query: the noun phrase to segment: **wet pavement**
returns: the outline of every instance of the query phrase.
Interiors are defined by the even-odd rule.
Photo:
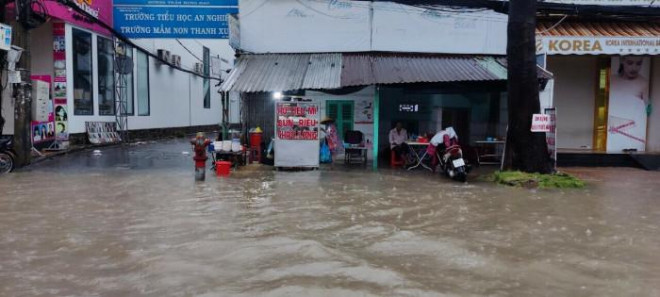
[[[660,296],[660,173],[629,169],[570,169],[589,182],[586,190],[542,190],[512,189],[477,181],[461,184],[422,171],[412,172],[384,170],[340,169],[305,172],[276,172],[265,170],[241,170],[228,178],[218,179],[209,171],[205,183],[194,183],[191,157],[181,153],[190,149],[183,141],[169,141],[136,146],[128,150],[103,147],[101,157],[87,151],[46,161],[0,179],[0,296]]]

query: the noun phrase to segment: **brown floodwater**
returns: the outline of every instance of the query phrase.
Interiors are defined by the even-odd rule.
[[[281,172],[241,169],[229,178],[218,179],[209,171],[205,183],[195,183],[191,157],[182,153],[190,148],[181,140],[138,145],[129,149],[103,148],[100,156],[87,151],[50,160],[0,178],[0,296],[660,296],[660,173],[629,169],[570,169],[588,181],[587,188],[579,190],[535,190],[507,188],[476,180],[463,185],[425,171],[410,172],[387,170],[339,169],[302,172]]]

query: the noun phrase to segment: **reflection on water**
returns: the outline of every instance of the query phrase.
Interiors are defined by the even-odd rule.
[[[341,170],[304,172],[240,171],[230,178],[218,179],[210,172],[205,183],[194,183],[191,156],[180,153],[190,148],[180,141],[135,147],[129,150],[103,149],[102,156],[94,156],[91,151],[52,160],[0,179],[0,296],[660,296],[660,202],[657,198],[659,174],[633,170],[581,170],[577,173],[589,180],[589,189],[565,191],[533,191],[499,187],[479,182],[460,184],[421,172]]]

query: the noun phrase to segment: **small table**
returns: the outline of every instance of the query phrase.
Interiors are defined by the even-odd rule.
[[[212,168],[215,168],[215,162],[221,160],[227,160],[231,162],[233,168],[238,168],[236,167],[240,164],[244,164],[245,160],[245,151],[234,152],[230,151],[215,150],[212,155],[213,155],[213,159],[214,163],[212,164]]]
[[[415,158],[417,164],[407,169],[410,170],[417,168],[421,166],[426,169],[433,172],[432,168],[428,167],[427,165],[423,163],[424,158],[428,155],[427,150],[426,150],[429,144],[430,143],[414,142],[406,142],[406,143],[410,148],[411,153],[412,153]]]
[[[475,142],[480,149],[477,155],[478,159],[478,164],[493,165],[497,165],[501,164],[502,158],[504,153],[504,149],[499,147],[505,145],[506,141],[496,140],[487,140],[485,141],[477,141]],[[482,149],[486,148],[491,147],[494,149],[493,153],[482,153]],[[482,162],[481,159],[483,158],[492,158],[496,160],[496,162]]]

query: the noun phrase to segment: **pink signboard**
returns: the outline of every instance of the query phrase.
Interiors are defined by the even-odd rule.
[[[87,18],[73,11],[73,10],[66,6],[57,2],[57,0],[45,0],[43,3],[49,15],[71,24],[95,31],[95,32],[110,35],[109,31],[105,29],[94,21]],[[108,0],[75,0],[74,3],[90,14],[97,17],[98,20],[112,27],[113,23],[112,8],[112,1]]]
[[[57,2],[57,0],[43,0],[43,7],[46,9],[46,13],[52,17],[62,20],[68,23],[106,35],[111,35],[109,31],[100,26],[95,20],[91,20],[80,14],[73,11],[73,9]],[[112,27],[113,25],[113,19],[112,0],[74,0],[73,3],[96,18],[100,21]],[[5,6],[7,12],[10,13],[6,16],[9,18],[13,17],[14,7],[14,3],[10,3]],[[34,9],[39,11],[39,6],[35,5]]]

